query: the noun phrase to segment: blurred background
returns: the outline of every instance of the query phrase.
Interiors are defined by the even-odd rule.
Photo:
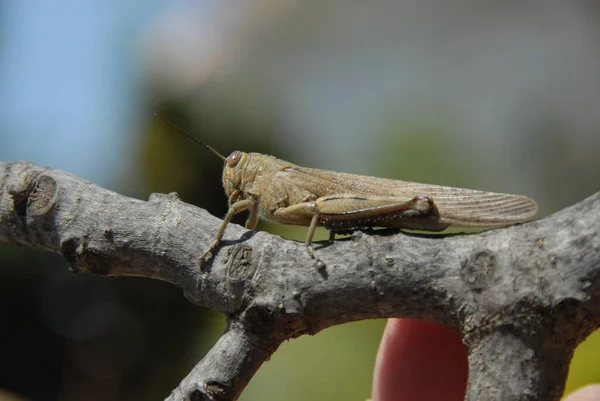
[[[226,155],[236,149],[274,154],[297,164],[363,174],[528,195],[539,201],[541,217],[581,200],[600,189],[600,51],[600,4],[587,0],[464,1],[404,0],[351,1],[331,0],[212,0],[82,1],[0,0],[0,160],[25,160],[68,171],[117,192],[146,200],[151,192],[178,192],[184,201],[201,206],[219,217],[225,214],[226,200],[220,185],[221,161],[151,117],[156,111]],[[60,256],[0,244],[0,400],[163,400],[217,339],[224,327],[223,316],[190,305],[175,286],[143,278],[106,279],[84,274],[70,274]],[[373,365],[385,321],[366,321],[336,327],[285,343],[261,369],[242,396],[241,400],[362,400],[370,395]],[[573,361],[567,393],[589,382],[600,382],[600,337],[597,332],[581,345]],[[263,224],[259,228],[294,239],[304,239],[305,230]]]

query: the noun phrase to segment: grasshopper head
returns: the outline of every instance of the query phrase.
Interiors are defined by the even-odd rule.
[[[233,151],[225,160],[225,167],[224,165],[222,180],[225,191],[228,197],[236,190],[241,190],[243,174],[248,158],[248,154],[240,151]]]

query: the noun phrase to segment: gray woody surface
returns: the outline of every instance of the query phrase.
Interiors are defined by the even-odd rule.
[[[416,318],[441,322],[456,330],[462,337],[469,355],[468,400],[559,400],[574,347],[600,325],[599,281],[600,269],[600,193],[551,216],[531,223],[469,235],[423,236],[384,231],[378,234],[357,233],[347,240],[317,243],[316,250],[328,266],[322,273],[316,270],[302,243],[287,240],[264,232],[250,232],[236,225],[228,226],[223,244],[213,261],[201,271],[195,262],[218,228],[220,221],[203,210],[180,201],[176,195],[153,194],[147,202],[122,196],[62,171],[47,169],[28,162],[0,162],[0,241],[34,247],[62,254],[72,270],[108,276],[143,276],[168,281],[180,287],[191,302],[219,310],[228,316],[228,329],[210,351],[170,395],[167,400],[235,400],[262,363],[275,351],[282,341],[305,334],[314,334],[329,326],[362,319],[390,317]]]

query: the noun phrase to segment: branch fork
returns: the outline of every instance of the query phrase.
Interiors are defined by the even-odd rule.
[[[196,261],[218,229],[220,221],[203,210],[180,201],[175,194],[151,196],[148,201],[132,199],[107,190],[62,171],[44,168],[28,162],[0,162],[0,241],[43,249],[63,255],[71,269],[107,276],[144,276],[170,282],[180,287],[190,302],[219,310],[229,318],[226,331],[209,352],[170,395],[167,400],[235,400],[263,362],[268,359],[284,340],[318,332],[330,326],[363,319],[399,317],[438,321],[459,332],[469,353],[468,400],[558,400],[561,396],[573,350],[587,335],[600,326],[600,193],[548,217],[529,223],[468,235],[422,235],[378,233],[357,233],[348,239],[315,245],[327,268],[318,272],[302,244],[262,232],[251,232],[233,224],[227,227],[224,240],[214,259],[200,270]]]

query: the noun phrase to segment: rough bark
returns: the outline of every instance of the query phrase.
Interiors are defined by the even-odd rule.
[[[439,321],[455,329],[462,337],[469,354],[468,400],[559,400],[574,347],[600,325],[599,279],[600,273],[600,193],[548,217],[525,224],[473,234],[427,236],[394,232],[356,233],[350,239],[318,243],[315,248],[328,267],[317,271],[303,244],[261,232],[252,232],[235,225],[228,226],[223,244],[212,261],[200,270],[196,260],[218,229],[220,221],[203,210],[181,202],[175,194],[153,194],[147,202],[122,196],[62,171],[47,169],[28,162],[0,162],[0,241],[39,248],[62,254],[73,272],[84,271],[106,276],[136,275],[164,280],[179,286],[191,302],[219,310],[228,316],[228,329],[212,349],[169,396],[169,400],[235,400],[258,368],[277,348],[282,341],[305,334],[314,334],[329,326],[369,318],[400,317]]]

